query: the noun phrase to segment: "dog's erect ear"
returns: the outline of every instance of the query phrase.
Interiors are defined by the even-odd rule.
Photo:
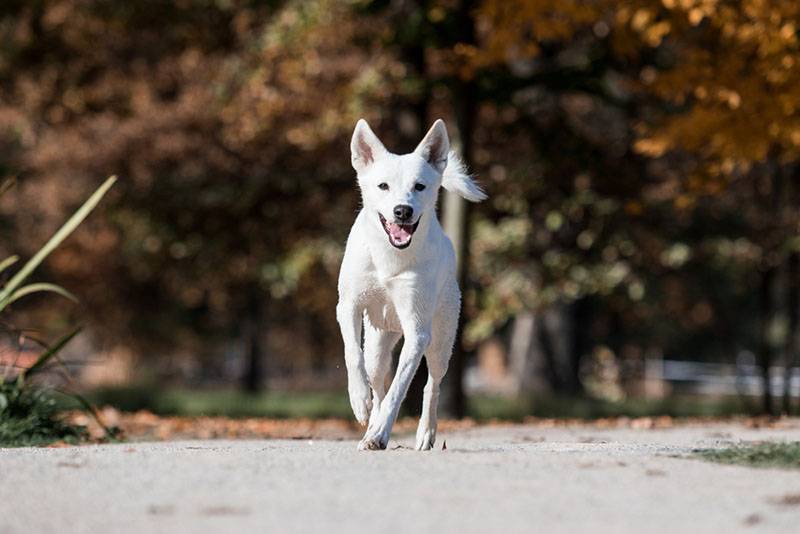
[[[351,141],[351,161],[354,168],[357,172],[361,172],[376,160],[380,156],[387,152],[385,148],[364,119],[360,119],[357,123]]]
[[[447,157],[449,150],[449,139],[447,133],[445,124],[443,120],[437,119],[415,150],[415,153],[422,157],[435,169],[441,174],[447,165]]]
[[[487,195],[482,189],[467,173],[466,167],[462,160],[453,152],[449,152],[447,159],[447,164],[442,177],[442,187],[451,192],[455,193],[472,202],[479,202],[486,199]]]

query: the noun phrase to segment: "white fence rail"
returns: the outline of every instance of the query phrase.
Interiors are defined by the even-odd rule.
[[[646,380],[660,380],[674,383],[699,394],[720,395],[736,394],[758,396],[763,393],[763,380],[761,368],[753,364],[728,364],[656,359],[646,360],[645,375]],[[770,372],[770,386],[773,396],[783,396],[785,377],[783,367],[771,367]],[[789,383],[791,396],[800,398],[800,367],[791,368]]]

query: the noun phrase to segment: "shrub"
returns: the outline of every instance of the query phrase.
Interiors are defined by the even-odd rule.
[[[52,345],[43,345],[42,351],[31,365],[20,369],[15,361],[0,367],[0,446],[38,445],[60,440],[75,442],[85,438],[87,434],[85,428],[70,424],[64,420],[54,397],[52,389],[34,378],[55,364],[60,364],[58,353],[79,332],[79,328],[65,335]],[[18,334],[5,320],[10,304],[33,293],[46,292],[55,293],[71,300],[76,300],[74,296],[63,288],[49,283],[25,283],[32,273],[52,251],[72,233],[96,206],[115,181],[115,177],[109,177],[50,239],[43,247],[0,287],[0,327],[10,334]],[[0,261],[0,275],[17,263],[18,257],[12,256]],[[94,409],[77,394],[71,394],[88,412],[94,415]],[[0,195],[9,189],[0,185]]]

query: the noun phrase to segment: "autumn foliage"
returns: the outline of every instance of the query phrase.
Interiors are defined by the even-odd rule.
[[[507,334],[520,313],[556,313],[576,321],[573,334],[561,334],[571,355],[551,369],[552,384],[573,384],[609,352],[627,369],[639,369],[647,354],[732,362],[742,352],[759,353],[762,365],[795,359],[796,314],[794,264],[799,245],[796,176],[800,144],[798,38],[800,4],[786,0],[621,0],[347,1],[116,2],[100,0],[13,0],[0,7],[0,177],[15,177],[19,188],[0,203],[3,249],[30,252],[104,175],[121,176],[104,218],[95,218],[48,266],[56,280],[77,289],[90,319],[91,347],[123,351],[133,362],[158,362],[147,369],[148,378],[212,380],[242,366],[230,347],[247,337],[247,320],[262,323],[269,377],[338,377],[339,345],[333,314],[338,261],[358,200],[347,151],[349,134],[356,118],[366,116],[391,148],[410,149],[433,117],[447,118],[456,139],[469,137],[471,166],[491,196],[472,216],[465,338],[468,348]],[[22,309],[58,321],[59,310]],[[472,113],[469,133],[462,128],[464,109]]]

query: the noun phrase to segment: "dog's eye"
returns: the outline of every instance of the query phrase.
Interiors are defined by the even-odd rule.
[[[420,183],[416,183],[414,187],[415,190],[418,191],[422,191],[426,189],[426,187],[424,184]]]
[[[389,190],[389,186],[387,183],[383,182],[378,185],[379,189],[385,191]]]

